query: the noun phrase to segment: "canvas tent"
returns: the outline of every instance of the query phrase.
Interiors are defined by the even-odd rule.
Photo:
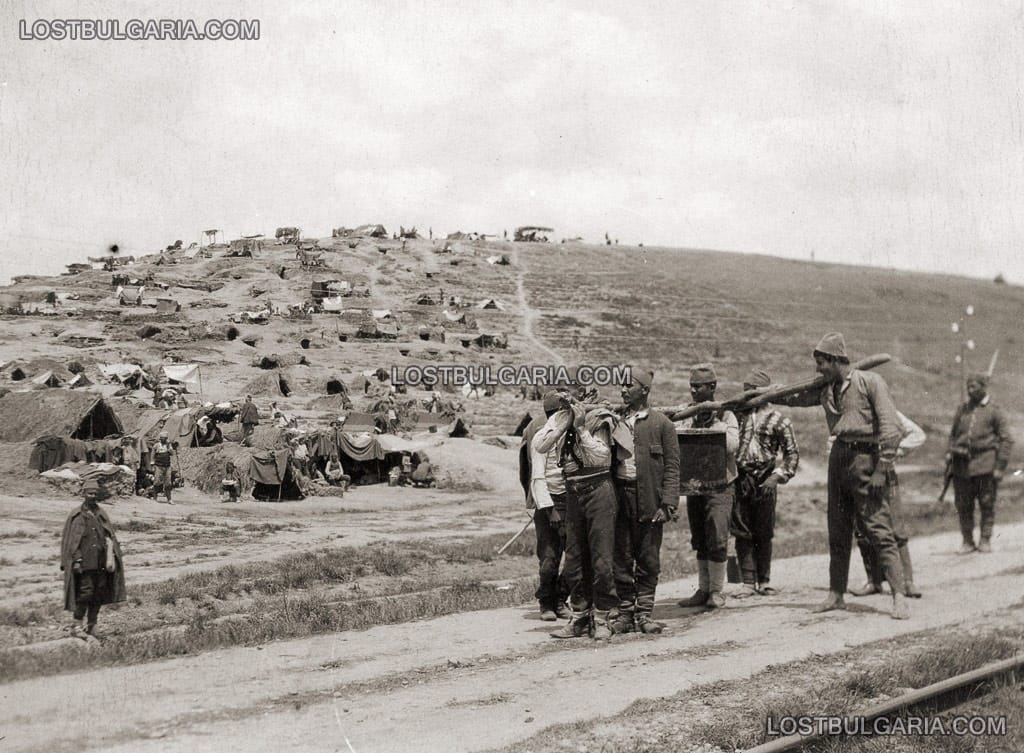
[[[12,393],[0,397],[0,442],[26,442],[45,435],[82,440],[101,439],[109,435],[121,434],[123,430],[122,423],[112,408],[99,396],[93,393],[73,391],[65,389]]]
[[[304,498],[293,476],[291,469],[291,449],[274,449],[272,450],[254,450],[251,455],[248,473],[253,483],[252,497],[258,500],[298,500]]]
[[[493,298],[485,298],[477,304],[478,309],[493,310],[505,310],[505,305]]]
[[[177,364],[173,365],[163,365],[163,371],[165,376],[171,384],[184,384],[191,392],[201,392],[201,379],[200,368],[198,364]]]
[[[356,236],[379,238],[387,238],[388,234],[384,226],[380,224],[369,224],[367,225],[362,225],[354,229],[351,233],[351,235]]]
[[[36,376],[31,379],[31,384],[54,388],[62,386],[62,381],[53,371],[47,370]]]

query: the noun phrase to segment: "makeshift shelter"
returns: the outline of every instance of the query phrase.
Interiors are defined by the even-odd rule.
[[[325,297],[320,300],[321,307],[325,313],[342,313],[344,309],[344,299],[340,297]]]
[[[510,261],[509,257],[506,253],[501,255],[494,255],[487,257],[486,261],[492,265],[509,265]]]
[[[255,377],[242,388],[241,393],[259,396],[286,397],[291,394],[292,389],[285,376],[278,370],[272,370]]]
[[[47,370],[31,379],[31,384],[47,387],[54,388],[62,386],[62,381],[55,375],[53,371]]]
[[[488,310],[504,310],[506,306],[495,299],[491,298],[486,298],[477,303],[477,308]]]
[[[361,323],[356,333],[356,338],[367,339],[397,339],[398,331],[397,326],[393,324],[382,324],[375,320],[369,320]]]
[[[415,433],[426,432],[443,434],[450,437],[465,437],[469,435],[468,426],[463,416],[450,417],[442,414],[421,412],[417,416],[411,432]]]
[[[338,376],[333,376],[326,382],[326,392],[328,395],[341,394],[348,394],[348,389],[343,381]]]
[[[515,229],[513,237],[513,240],[519,242],[547,242],[548,238],[545,234],[555,232],[552,228],[548,227],[532,226],[522,226]]]
[[[123,430],[122,423],[112,408],[99,396],[93,393],[72,391],[64,389],[54,389],[45,391],[13,392],[0,397],[0,442],[23,442],[47,435],[62,438],[82,440],[101,439],[109,435],[121,434]]]
[[[415,302],[418,305],[436,305],[436,301],[427,293],[421,293],[417,298]]]
[[[271,450],[254,450],[251,455],[248,473],[253,484],[252,495],[254,499],[265,501],[299,500],[304,498],[292,474],[291,463],[292,452],[288,448]]]
[[[99,368],[102,375],[112,382],[118,383],[129,389],[135,390],[139,389],[143,386],[144,378],[144,374],[142,368],[135,364],[120,363],[122,364],[101,364]]]
[[[142,305],[145,287],[126,286],[118,289],[115,294],[120,305]]]
[[[388,234],[384,226],[380,224],[368,224],[359,226],[351,232],[351,236],[357,236],[379,238],[387,238]]]
[[[66,386],[69,388],[78,388],[92,385],[93,383],[86,375],[85,373],[77,373],[71,380],[67,382]]]
[[[181,309],[181,305],[176,300],[169,298],[159,298],[157,301],[157,314],[171,314],[179,312]]]
[[[169,383],[185,385],[189,391],[196,392],[201,392],[201,379],[200,368],[198,364],[175,364],[173,365],[163,365],[163,372]]]

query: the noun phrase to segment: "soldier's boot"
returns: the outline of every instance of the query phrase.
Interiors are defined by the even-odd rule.
[[[719,608],[725,606],[726,602],[726,598],[724,590],[727,572],[727,562],[708,562],[709,582],[709,593],[706,606],[710,608]]]
[[[893,596],[892,619],[905,620],[910,618],[910,612],[904,594],[899,592],[894,592]]]
[[[611,627],[611,620],[609,619],[610,611],[600,611],[595,609],[592,613],[590,634],[594,640],[603,641],[610,640],[613,634]]]
[[[635,632],[636,628],[633,611],[629,610],[620,610],[618,614],[610,623],[610,629],[613,634],[621,634]]]
[[[959,555],[964,555],[968,554],[973,553],[976,549],[973,539],[964,539],[963,543],[958,549],[956,553]]]
[[[732,594],[733,598],[738,599],[745,599],[754,596],[757,591],[755,583],[744,582],[737,591]]]
[[[654,620],[650,614],[643,613],[636,616],[636,620],[637,630],[642,633],[647,634],[658,634],[662,633],[664,625]]]
[[[990,539],[986,537],[982,537],[979,542],[976,550],[980,553],[991,553],[992,549]]]
[[[906,542],[899,547],[899,553],[903,568],[904,574],[904,592],[907,597],[914,598],[921,598],[922,594],[913,582],[913,569],[908,547]]]
[[[591,619],[590,609],[579,612],[571,611],[569,622],[564,626],[558,630],[551,633],[551,637],[562,639],[569,639],[582,637],[588,635]]]
[[[559,601],[556,606],[555,609],[556,616],[560,619],[569,619],[572,615],[571,611],[565,602]]]
[[[709,564],[707,560],[698,560],[698,590],[689,598],[680,600],[677,604],[681,607],[694,607],[703,606],[707,603],[710,591],[709,584]]]
[[[541,604],[539,617],[541,621],[546,621],[551,622],[557,620],[557,615],[555,609],[552,607],[547,605]]]

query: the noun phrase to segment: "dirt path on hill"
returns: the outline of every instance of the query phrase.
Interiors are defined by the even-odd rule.
[[[626,635],[599,646],[585,639],[560,643],[547,636],[553,625],[539,622],[531,605],[222,651],[152,663],[0,685],[2,750],[202,753],[206,751],[478,751],[515,743],[557,723],[585,721],[621,711],[636,700],[666,696],[704,683],[746,677],[771,665],[834,652],[891,636],[981,619],[985,613],[1019,604],[1024,598],[1024,523],[998,528],[994,554],[957,557],[955,533],[912,541],[917,577],[926,597],[911,604],[912,619],[898,623],[887,616],[888,597],[850,598],[851,611],[814,615],[807,609],[823,597],[828,558],[816,555],[775,562],[773,581],[785,589],[778,597],[733,601],[716,614],[680,609],[674,602],[695,587],[691,579],[666,583],[660,588],[657,616],[668,625],[662,636]],[[78,724],[84,698],[90,699],[91,724]]]
[[[525,258],[518,250],[513,252],[515,258],[517,299],[522,315],[521,335],[536,348],[550,356],[555,364],[564,364],[564,358],[540,339],[534,332],[533,325],[538,316],[537,311],[532,308],[529,301],[525,285],[526,265]]]

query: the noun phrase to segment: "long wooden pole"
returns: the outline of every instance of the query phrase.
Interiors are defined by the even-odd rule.
[[[696,404],[654,408],[676,420],[681,420],[702,412],[726,410],[741,411],[751,410],[761,405],[798,393],[824,387],[827,382],[823,376],[818,376],[788,385],[766,387],[745,392],[734,398],[717,402],[707,402]],[[868,370],[889,362],[892,357],[888,354],[876,354],[851,364],[852,369]]]

